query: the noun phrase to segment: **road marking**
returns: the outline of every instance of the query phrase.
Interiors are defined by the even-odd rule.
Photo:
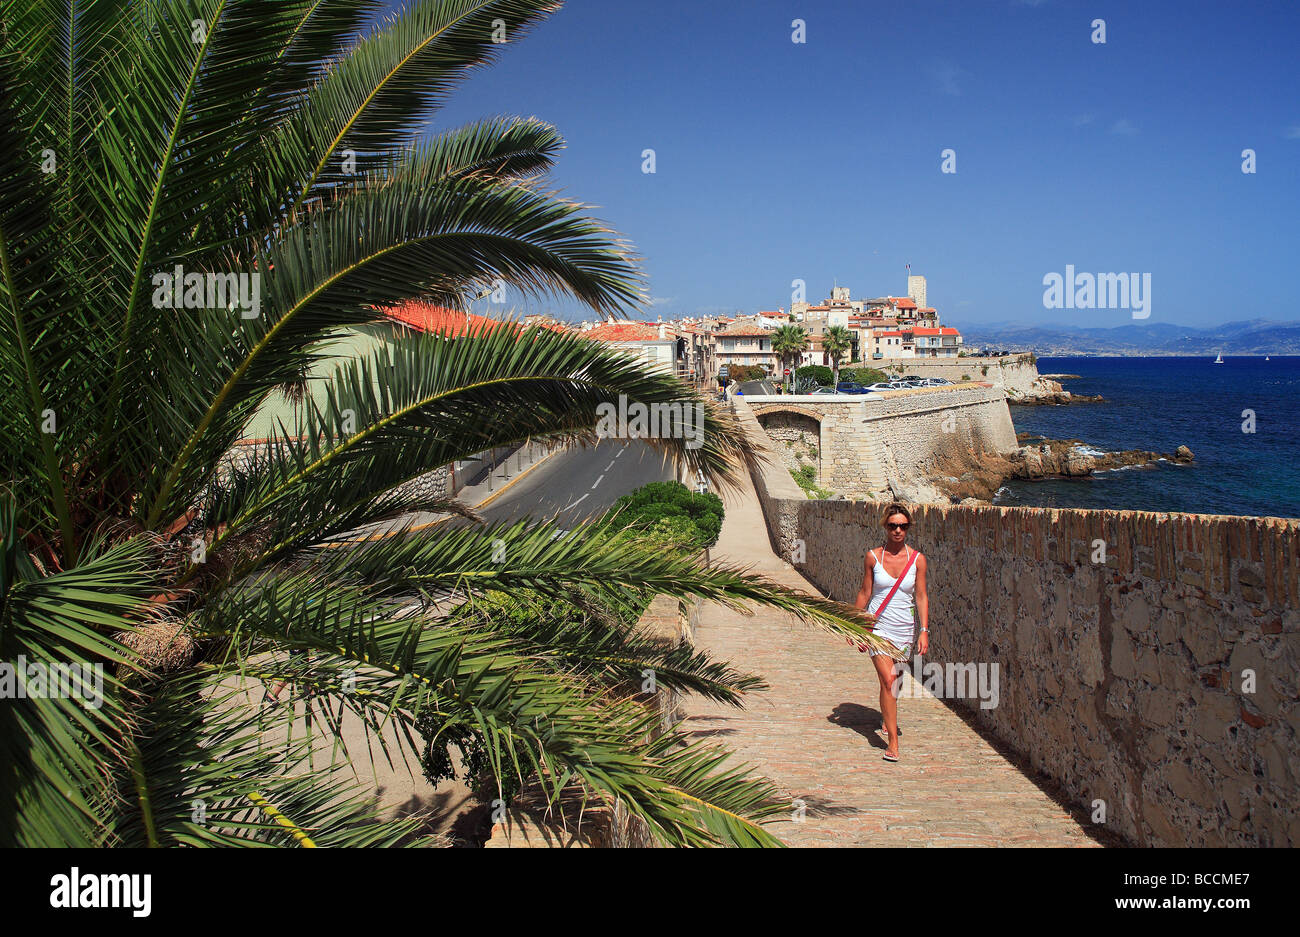
[[[616,454],[615,458],[619,458],[626,451],[626,447],[622,448],[620,448],[618,452]]]
[[[598,486],[605,476],[603,473],[593,484],[591,487],[593,489]]]
[[[584,499],[589,496],[590,492],[583,495],[571,504],[562,510],[566,511],[574,507]]]
[[[607,466],[605,471],[607,472],[612,468],[615,463],[612,459]]]

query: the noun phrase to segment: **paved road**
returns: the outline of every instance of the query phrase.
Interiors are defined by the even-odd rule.
[[[590,448],[576,447],[554,455],[513,484],[481,512],[489,523],[528,516],[538,519],[554,517],[566,530],[570,525],[607,509],[622,495],[649,482],[674,479],[674,467],[644,442],[620,443],[608,439]]]
[[[489,523],[524,516],[540,519],[555,516],[565,530],[579,520],[607,509],[622,495],[648,482],[673,479],[673,466],[643,442],[621,443],[607,440],[592,448],[578,447],[554,454],[513,483],[481,512]],[[444,781],[435,787],[424,780],[414,759],[405,764],[396,753],[403,750],[394,725],[386,725],[383,734],[396,762],[388,765],[376,747],[368,758],[370,733],[350,712],[342,716],[343,732],[359,780],[375,785],[379,809],[387,816],[400,816],[427,808],[436,818],[432,828],[455,839],[473,840],[485,814],[461,781]],[[247,687],[252,705],[261,699],[265,687],[251,678],[240,678],[235,684]],[[333,753],[327,732],[319,737],[319,755],[327,762]],[[445,515],[423,514],[406,518],[404,523],[424,523],[444,519]],[[294,731],[306,731],[305,722],[297,721]],[[302,703],[294,703],[296,712],[302,714]],[[288,701],[293,694],[285,692],[282,697]]]

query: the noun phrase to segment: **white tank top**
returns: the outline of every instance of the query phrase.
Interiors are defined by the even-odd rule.
[[[882,615],[877,618],[877,631],[892,639],[891,633],[902,636],[906,631],[906,641],[910,642],[915,621],[913,612],[917,563],[913,562]],[[871,551],[877,560],[873,567],[873,593],[867,609],[873,616],[893,587],[896,580],[885,571],[882,558],[882,551]],[[907,560],[911,558],[916,552],[905,546]]]

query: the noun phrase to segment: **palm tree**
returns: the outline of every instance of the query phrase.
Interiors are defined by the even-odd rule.
[[[457,503],[411,494],[405,482],[469,454],[526,440],[589,440],[603,402],[699,402],[678,382],[575,335],[512,327],[460,338],[404,338],[333,368],[324,397],[298,396],[302,426],[283,427],[244,465],[226,459],[254,411],[323,362],[338,331],[383,321],[382,307],[416,296],[458,307],[497,278],[526,293],[569,296],[604,314],[640,304],[640,273],[607,228],[538,183],[563,143],[553,128],[535,119],[498,118],[421,137],[429,116],[458,80],[556,8],[546,0],[414,0],[388,15],[372,0],[155,0],[143,22],[127,0],[73,4],[0,0],[0,403],[8,482],[0,495],[0,658],[102,679],[100,687],[7,700],[0,710],[0,843],[7,845],[373,844],[410,841],[414,822],[382,822],[345,765],[322,764],[319,742],[342,742],[342,718],[359,719],[375,741],[385,725],[398,727],[397,758],[414,755],[418,720],[481,743],[497,779],[534,777],[553,799],[574,792],[622,806],[667,844],[772,843],[758,823],[777,809],[770,785],[726,765],[727,752],[672,731],[651,740],[652,715],[629,693],[612,692],[606,644],[536,627],[501,634],[456,614],[456,604],[525,589],[566,602],[585,593],[625,602],[649,592],[785,608],[846,635],[861,635],[863,619],[836,603],[804,597],[728,567],[706,568],[599,524],[561,535],[549,524],[411,526],[412,511],[464,511]],[[725,486],[755,457],[731,415],[707,410],[703,447],[664,437],[652,443]],[[660,682],[735,700],[753,681],[700,655],[675,656]],[[246,680],[292,682],[298,707],[249,704]],[[390,535],[359,541],[348,532],[383,523]],[[623,669],[655,658],[632,643]]]
[[[798,361],[798,355],[807,349],[809,343],[808,334],[802,327],[795,325],[781,325],[772,334],[771,342],[772,348],[778,356],[782,370],[783,388],[785,384],[784,377],[784,371],[786,360],[793,356],[794,360]]]
[[[841,356],[851,348],[853,343],[853,337],[847,328],[840,326],[829,326],[822,338],[822,343],[825,353],[830,356],[833,373],[832,387],[837,387],[839,382],[839,365]]]

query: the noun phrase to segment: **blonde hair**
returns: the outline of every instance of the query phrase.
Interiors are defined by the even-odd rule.
[[[886,526],[889,518],[896,514],[901,514],[906,517],[909,524],[912,522],[912,516],[910,512],[904,505],[897,503],[891,503],[886,508],[881,518],[880,524],[881,528]]]

